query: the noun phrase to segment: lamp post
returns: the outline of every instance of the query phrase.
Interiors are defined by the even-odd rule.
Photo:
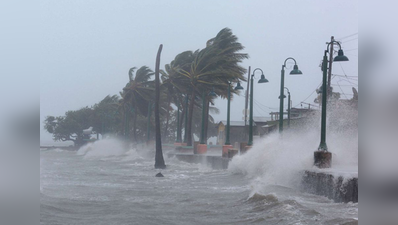
[[[197,153],[200,154],[205,154],[207,151],[207,146],[205,138],[204,139],[205,133],[204,131],[205,125],[206,120],[205,122],[206,117],[205,107],[206,101],[206,94],[204,90],[202,93],[202,119],[201,130],[200,143],[197,148]],[[214,91],[214,87],[211,92],[209,92],[208,96],[217,96]]]
[[[290,113],[291,109],[291,97],[289,89],[286,87],[283,88],[286,89],[288,93],[288,128],[290,128],[290,121],[291,111]]]
[[[252,77],[251,75],[250,99],[250,104],[249,123],[249,140],[247,144],[249,147],[253,145],[253,90],[254,76],[256,71],[259,70],[261,71],[261,79],[257,82],[260,83],[267,83],[268,81],[265,77],[262,70],[260,68],[256,68],[253,72]]]
[[[327,63],[328,65],[327,55],[329,47],[332,44],[337,43],[339,47],[338,56],[335,57],[333,61],[349,61],[349,59],[344,55],[343,51],[339,42],[333,40],[333,41],[329,42],[325,51],[324,50],[324,55],[322,65],[323,76],[322,87],[322,105],[321,128],[321,139],[320,144],[317,151],[314,152],[314,163],[316,167],[323,168],[327,168],[331,167],[332,154],[328,152],[328,148],[326,142],[326,117],[327,95]]]
[[[231,92],[230,90],[231,86],[231,82],[229,82],[228,84],[228,88],[227,107],[227,116],[226,135],[226,140],[222,150],[222,157],[228,157],[228,149],[233,147],[230,142],[230,100]],[[238,90],[242,90],[243,88],[240,84],[240,82],[238,82],[236,87],[233,89]]]
[[[283,66],[282,64],[281,75],[281,81],[280,92],[280,96],[283,96],[284,88],[284,75],[285,71],[286,63],[289,59],[293,60],[295,64],[293,69],[290,73],[290,75],[301,75],[302,73],[298,68],[297,64],[295,59],[291,57],[288,57],[284,62]],[[279,118],[279,132],[282,133],[283,131],[283,105],[284,99],[283,97],[279,97],[280,101]]]

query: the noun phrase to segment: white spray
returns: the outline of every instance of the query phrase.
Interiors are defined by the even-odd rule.
[[[282,137],[277,131],[257,141],[249,151],[243,155],[235,156],[229,165],[229,170],[234,173],[241,173],[253,179],[252,188],[254,193],[266,185],[279,185],[294,188],[298,188],[300,184],[304,171],[308,169],[316,169],[313,165],[313,154],[318,148],[320,141],[320,130],[319,121],[315,121],[315,126],[312,124],[300,130],[285,130]],[[348,177],[358,172],[358,131],[355,125],[348,128],[341,129],[341,126],[334,126],[331,120],[328,125],[327,144],[330,152],[332,152],[332,168],[327,170],[335,173],[339,176]],[[353,117],[347,117],[346,120],[352,121]],[[338,118],[341,120],[345,118]]]

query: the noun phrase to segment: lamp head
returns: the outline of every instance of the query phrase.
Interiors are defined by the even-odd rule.
[[[290,75],[301,75],[302,73],[298,68],[297,64],[296,66],[295,64],[294,67],[292,71],[291,70]]]
[[[238,82],[236,87],[233,89],[238,90],[242,90],[245,89],[241,86],[240,82]]]
[[[262,73],[261,78],[258,82],[259,83],[266,83],[269,81],[265,78],[265,74],[264,76]]]
[[[286,98],[286,95],[283,95],[283,98]],[[280,99],[280,96],[277,98]]]
[[[337,55],[334,59],[334,61],[349,61],[348,57],[345,56],[343,51],[341,48],[338,52],[338,57]]]

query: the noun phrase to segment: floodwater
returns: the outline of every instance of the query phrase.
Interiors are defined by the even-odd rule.
[[[77,152],[58,150],[40,150],[40,220],[41,224],[177,224],[315,224],[358,224],[358,203],[336,203],[324,197],[303,193],[298,188],[267,181],[260,176],[253,176],[254,170],[249,174],[240,171],[245,159],[241,158],[234,162],[229,170],[213,170],[201,164],[190,164],[165,156],[167,169],[162,170],[163,178],[154,177],[160,170],[154,169],[154,151],[142,149],[131,149],[125,150],[122,144],[115,140],[107,139],[84,147]]]

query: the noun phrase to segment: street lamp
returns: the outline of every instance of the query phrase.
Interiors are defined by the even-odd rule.
[[[228,157],[228,149],[233,147],[230,142],[230,98],[231,92],[230,90],[231,86],[231,82],[229,82],[228,84],[228,88],[227,107],[227,116],[226,135],[226,140],[222,150],[222,157]],[[242,90],[243,88],[240,84],[239,80],[237,83],[237,86],[233,89],[238,90]]]
[[[298,68],[297,64],[295,59],[291,57],[288,57],[284,62],[283,66],[282,64],[281,77],[280,96],[283,96],[284,88],[284,75],[285,71],[286,63],[289,59],[293,60],[295,64],[292,71],[291,70],[290,75],[301,75],[302,73]],[[280,101],[279,118],[279,132],[282,133],[283,131],[283,104],[284,98],[282,97],[280,97]]]
[[[267,83],[268,81],[265,77],[262,70],[260,68],[256,68],[253,72],[252,76],[251,76],[250,99],[250,105],[249,124],[249,140],[247,146],[252,146],[253,144],[253,90],[254,76],[256,71],[259,70],[262,72],[261,77],[258,83]]]
[[[205,131],[204,133],[206,114],[205,110],[206,98],[205,91],[203,91],[202,94],[202,123],[201,130],[200,143],[198,146],[197,153],[199,154],[203,154],[207,152],[207,144],[206,144],[204,136],[205,136]],[[208,93],[208,96],[212,96],[213,97],[217,96],[215,92],[214,93],[214,88],[212,88],[212,91]]]
[[[290,124],[291,112],[291,97],[289,89],[286,87],[283,88],[286,89],[288,93],[288,128],[290,128]]]
[[[322,168],[327,168],[331,167],[332,154],[328,152],[328,148],[326,144],[326,116],[327,94],[327,64],[328,62],[327,57],[328,49],[331,44],[337,43],[339,47],[338,56],[335,57],[333,61],[349,61],[349,59],[344,55],[343,51],[339,42],[333,40],[333,41],[329,42],[325,51],[324,50],[324,55],[322,65],[323,76],[322,89],[322,105],[321,128],[321,139],[320,144],[317,151],[314,152],[314,163],[317,167]]]

